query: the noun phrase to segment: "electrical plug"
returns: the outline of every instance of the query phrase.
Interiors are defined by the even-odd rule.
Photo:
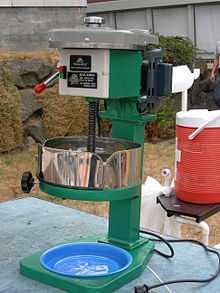
[[[136,286],[134,289],[136,290],[133,292],[138,293],[148,293],[149,291],[149,289],[147,285],[142,285],[144,286]]]

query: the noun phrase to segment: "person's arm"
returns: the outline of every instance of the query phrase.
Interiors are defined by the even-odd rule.
[[[213,80],[213,82],[215,81],[218,68],[219,64],[219,55],[216,55],[216,57],[214,61],[212,69],[210,78],[212,82]]]

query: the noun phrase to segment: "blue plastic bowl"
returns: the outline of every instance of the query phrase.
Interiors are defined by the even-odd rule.
[[[132,255],[125,250],[115,246],[109,244],[99,243],[89,243],[85,242],[83,243],[71,243],[58,246],[50,249],[43,253],[40,259],[41,265],[46,269],[52,272],[65,276],[82,278],[89,277],[96,277],[107,276],[118,273],[126,269],[131,265],[132,261]]]

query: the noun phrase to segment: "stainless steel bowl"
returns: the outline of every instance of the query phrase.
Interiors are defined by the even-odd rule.
[[[97,138],[96,153],[91,153],[87,152],[87,137],[61,137],[57,138],[49,139],[40,146],[39,151],[38,178],[48,183],[54,184],[70,188],[91,188],[100,189],[109,188],[113,189],[130,187],[141,183],[141,146],[138,144],[123,140],[117,140],[109,138]]]

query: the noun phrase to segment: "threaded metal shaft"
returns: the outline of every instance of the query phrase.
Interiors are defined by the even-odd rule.
[[[94,153],[96,149],[96,125],[97,107],[97,102],[89,102],[89,108],[88,125],[88,136],[87,151],[90,152]]]

